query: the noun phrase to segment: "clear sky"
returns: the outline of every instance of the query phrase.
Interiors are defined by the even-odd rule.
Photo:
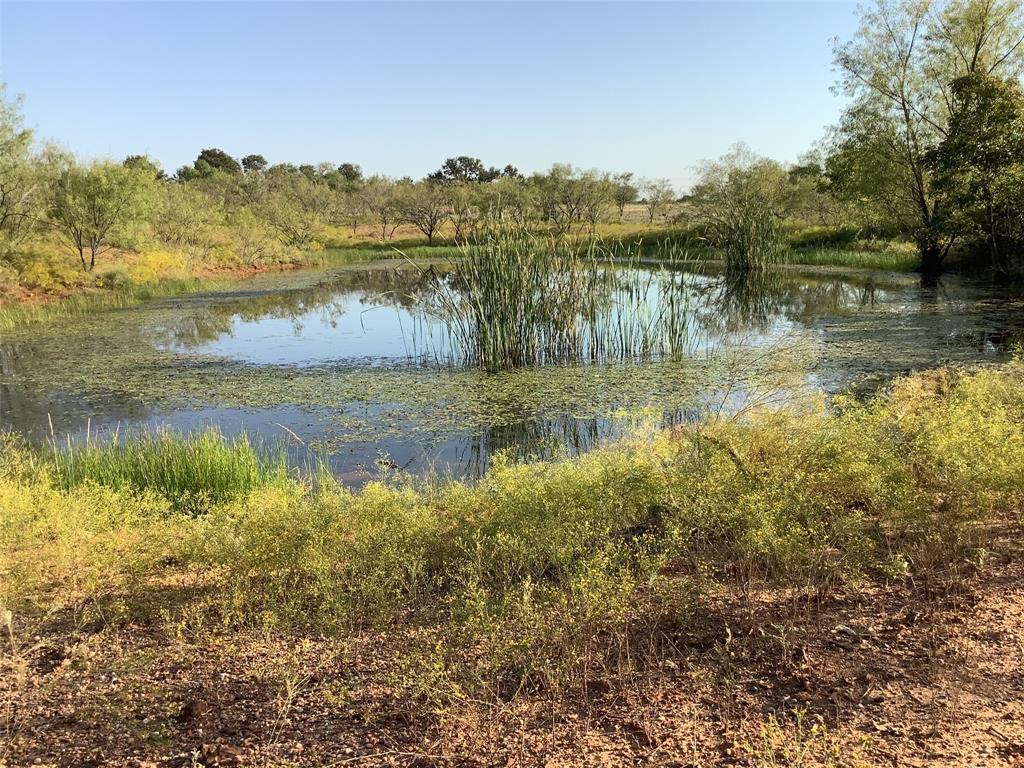
[[[667,177],[682,187],[692,180],[694,164],[743,140],[758,152],[789,162],[815,142],[838,116],[842,101],[832,94],[831,37],[850,37],[855,27],[853,2],[526,3],[179,2],[0,2],[0,62],[9,93],[24,94],[25,119],[43,135],[87,157],[149,153],[171,172],[206,147],[217,146],[237,156],[258,152],[273,162],[357,162],[368,172],[421,177],[451,155],[470,154],[498,167],[510,162],[528,173],[561,161],[583,167]]]

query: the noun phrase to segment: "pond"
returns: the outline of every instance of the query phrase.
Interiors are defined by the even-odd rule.
[[[788,268],[751,280],[731,281],[708,266],[657,273],[678,282],[685,295],[686,353],[536,366],[490,374],[456,362],[445,326],[425,312],[437,280],[451,280],[445,269],[383,263],[368,266],[266,275],[242,282],[230,291],[198,294],[17,329],[0,339],[0,425],[41,443],[166,427],[184,431],[215,426],[228,436],[244,431],[267,441],[286,441],[294,461],[325,460],[340,479],[357,486],[389,466],[415,473],[475,478],[499,449],[521,459],[573,455],[630,430],[699,418],[709,411],[809,390],[870,392],[896,375],[945,363],[973,364],[1006,360],[1015,341],[1024,338],[1024,302],[1017,293],[955,276],[928,283],[913,275]]]

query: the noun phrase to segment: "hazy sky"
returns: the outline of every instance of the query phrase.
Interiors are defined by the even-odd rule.
[[[781,160],[792,160],[819,138],[838,115],[842,100],[832,95],[831,36],[849,37],[855,27],[854,3],[824,2],[549,3],[149,2],[0,2],[2,78],[11,92],[23,94],[27,123],[80,155],[120,157],[147,152],[170,170],[192,160],[200,149],[216,145],[237,156],[260,152],[271,162],[357,161],[366,171],[418,177],[438,167],[447,156],[468,153],[496,166],[512,163],[528,173],[562,160],[583,167],[668,177],[681,186],[690,182],[696,162],[723,153],[738,140]]]

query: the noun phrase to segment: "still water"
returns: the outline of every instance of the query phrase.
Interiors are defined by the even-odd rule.
[[[233,291],[192,295],[8,332],[0,341],[0,426],[41,442],[165,427],[185,431],[215,426],[228,435],[245,431],[267,441],[285,441],[296,462],[317,455],[347,482],[360,485],[385,466],[464,477],[478,476],[499,449],[520,458],[572,455],[643,424],[665,425],[701,416],[709,408],[732,407],[738,390],[795,385],[808,390],[870,392],[898,374],[946,363],[978,364],[1003,360],[1024,336],[1024,302],[1018,294],[978,281],[949,277],[926,283],[916,276],[824,270],[785,270],[753,280],[734,281],[708,270],[672,273],[684,287],[688,344],[685,355],[627,360],[592,360],[489,374],[458,364],[444,326],[423,310],[432,295],[431,281],[450,277],[384,264],[365,267],[264,276],[240,283]]]

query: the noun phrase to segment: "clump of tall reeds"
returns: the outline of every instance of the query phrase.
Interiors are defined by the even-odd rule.
[[[721,217],[714,225],[714,238],[723,251],[727,272],[739,272],[769,268],[781,261],[786,249],[786,243],[780,219],[764,206],[756,205],[738,206],[726,216]]]
[[[636,360],[682,356],[694,341],[688,320],[690,291],[683,273],[672,268],[673,248],[666,263],[655,269],[640,269],[640,244],[606,244],[595,238],[581,242],[565,242],[521,232],[506,232],[485,237],[480,243],[464,246],[456,264],[456,278],[435,281],[434,295],[421,307],[444,324],[452,348],[444,355],[448,362],[476,365],[490,371],[540,364],[610,360]]]
[[[141,432],[125,436],[113,435],[107,440],[88,440],[51,446],[50,461],[55,485],[66,491],[88,481],[107,487],[154,490],[180,507],[193,506],[197,503],[218,503],[266,486],[288,483],[288,461],[284,449],[257,446],[245,435],[229,440],[214,428],[186,435],[166,430]]]

